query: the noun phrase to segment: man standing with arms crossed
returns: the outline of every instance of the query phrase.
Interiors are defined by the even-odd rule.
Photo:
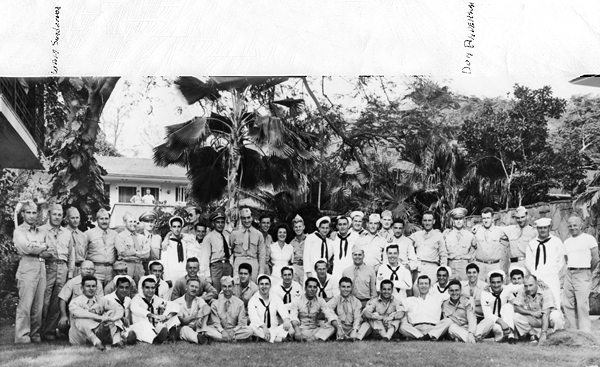
[[[86,260],[94,262],[95,272],[94,276],[101,282],[103,288],[112,281],[114,274],[112,265],[116,260],[115,239],[117,235],[116,231],[109,229],[110,219],[110,213],[105,209],[99,209],[96,216],[98,226],[94,228],[90,229],[85,232],[85,248]]]
[[[15,229],[13,236],[13,241],[17,252],[21,257],[16,275],[17,285],[19,292],[19,302],[17,306],[15,324],[15,343],[22,343],[41,342],[42,313],[44,302],[44,294],[46,286],[46,272],[44,258],[50,256],[45,241],[44,233],[39,230],[36,225],[37,217],[37,205],[32,201],[28,201],[23,204],[20,213],[24,222]]]
[[[233,230],[230,236],[230,242],[234,258],[233,268],[234,270],[234,281],[237,282],[239,278],[238,269],[240,264],[250,264],[254,271],[250,279],[256,284],[257,274],[265,274],[266,268],[266,248],[263,234],[252,226],[253,219],[251,210],[247,207],[241,207],[240,212],[241,226]]]
[[[475,259],[480,271],[479,276],[480,280],[485,281],[486,274],[495,270],[501,270],[501,262],[504,256],[505,247],[507,244],[507,237],[505,228],[493,225],[493,209],[487,207],[482,210],[481,215],[483,226],[477,226],[473,228],[474,235],[473,246],[476,250]]]
[[[430,280],[436,278],[436,274],[438,267],[447,265],[447,252],[446,247],[442,233],[439,230],[432,228],[435,223],[434,214],[431,210],[423,213],[422,223],[424,230],[418,231],[414,233],[409,237],[414,243],[416,255],[419,261],[419,276],[423,275],[427,275]],[[413,290],[416,295],[417,285],[416,282]]]
[[[125,229],[115,237],[115,247],[117,251],[118,258],[125,261],[127,263],[128,271],[128,275],[132,277],[138,285],[141,278],[145,274],[143,267],[142,262],[149,257],[150,251],[149,244],[145,242],[143,236],[136,232],[136,218],[130,213],[126,213],[123,218],[125,225]]]

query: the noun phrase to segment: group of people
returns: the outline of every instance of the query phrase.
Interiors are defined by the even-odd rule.
[[[516,225],[501,227],[493,224],[493,211],[487,207],[481,212],[482,223],[469,230],[465,228],[466,209],[456,208],[449,213],[453,226],[443,232],[436,230],[433,212],[423,213],[422,228],[406,237],[403,219],[393,218],[391,211],[370,214],[364,227],[365,214],[359,211],[335,219],[323,217],[316,221],[317,231],[306,235],[303,217],[294,216],[291,228],[280,222],[269,235],[272,219],[261,216],[257,230],[250,207],[239,208],[240,225],[230,231],[225,230],[226,214],[219,210],[209,214],[210,225],[201,221],[198,208],[187,208],[185,219],[174,215],[169,221],[170,232],[163,238],[154,232],[157,216],[151,210],[136,218],[128,212],[123,218],[125,229],[119,233],[109,228],[110,213],[102,208],[96,215],[98,226],[83,233],[78,229],[80,218],[78,210],[54,205],[48,209],[49,223],[37,228],[37,204],[28,201],[19,210],[24,222],[14,231],[14,244],[21,257],[17,277],[20,297],[15,324],[15,343],[50,341],[67,332],[71,344],[91,343],[99,349],[141,342],[158,344],[168,340],[182,340],[203,345],[213,341],[263,340],[274,343],[289,340],[360,340],[369,337],[386,340],[451,340],[474,343],[488,337],[512,343],[519,339],[542,343],[550,332],[567,327],[590,332],[589,299],[592,273],[599,263],[597,239],[582,232],[583,221],[575,214],[569,218],[570,237],[564,241],[550,234],[551,219],[540,217],[532,228],[525,207],[515,211]],[[287,244],[289,232],[295,237]]]

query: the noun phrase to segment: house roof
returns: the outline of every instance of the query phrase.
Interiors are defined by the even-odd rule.
[[[107,176],[114,177],[142,178],[155,179],[167,179],[171,181],[187,180],[186,169],[177,165],[172,165],[165,167],[156,166],[152,159],[147,159],[119,157],[96,156],[98,163],[108,172]]]

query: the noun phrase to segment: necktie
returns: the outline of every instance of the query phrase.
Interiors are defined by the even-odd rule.
[[[115,297],[116,302],[123,307],[124,310],[125,308],[124,303],[125,299],[121,300],[117,297]]]
[[[326,299],[327,297],[327,293],[326,295],[325,289],[329,281],[328,279],[322,287],[320,284],[320,280],[319,282],[319,286],[320,290],[319,293],[319,297]]]
[[[348,300],[346,299],[342,299],[342,308],[345,319],[346,318],[348,317]]]
[[[397,274],[399,267],[396,268],[396,270],[393,270],[389,264],[387,264],[388,269],[392,272],[389,279],[392,281],[397,280],[399,280],[399,278]]]
[[[159,279],[159,282],[156,283],[155,290],[155,295],[157,296],[159,295],[160,281]]]
[[[246,229],[245,232],[245,236],[243,246],[244,251],[248,251],[250,242],[250,229]],[[266,239],[266,236],[265,237]]]
[[[456,237],[457,239],[457,243],[460,243],[460,241],[462,237],[461,231],[457,231]]]
[[[358,278],[358,275],[360,268],[359,266],[356,266],[354,270],[354,277],[353,281]]]
[[[329,260],[328,251],[328,247],[326,241],[326,240],[319,232],[315,232],[315,233],[321,240],[322,241],[321,246],[321,258],[323,258],[327,260]]]
[[[102,232],[102,239],[105,246],[106,246],[107,238],[108,238],[108,234],[106,230],[105,230],[103,231]]]
[[[339,258],[340,260],[347,255],[348,246],[348,242],[347,237],[348,239],[349,235],[348,233],[345,237],[340,236],[338,232],[338,236],[340,240],[340,253]]]
[[[225,305],[225,313],[228,314],[230,304],[230,300],[226,300]]]
[[[182,243],[182,239],[177,237],[171,237],[170,240],[176,242],[177,244],[177,250],[178,262],[181,263],[184,261],[184,252]]]
[[[267,324],[267,328],[271,328],[271,320],[270,307],[269,309],[270,304],[265,304],[264,300],[261,298],[258,299],[265,308],[264,318],[263,322]]]
[[[226,260],[229,260],[230,256],[230,252],[229,247],[227,243],[226,239],[223,233],[221,232],[220,231],[221,238],[222,236],[223,246],[224,252]]]
[[[493,313],[497,315],[499,318],[501,315],[501,311],[502,303],[500,297],[500,293],[496,294],[492,292],[492,294],[495,298],[493,308]]]
[[[544,240],[539,240],[538,238],[538,246],[536,252],[535,268],[537,271],[538,266],[540,262],[540,255],[541,249],[543,252],[543,261],[542,265],[546,264],[546,250],[545,243],[546,243],[550,240],[550,236],[548,238]]]
[[[291,287],[288,289],[287,289],[283,286],[281,286],[281,287],[285,294],[284,295],[283,300],[284,304],[287,304],[291,302],[291,293],[292,287]]]

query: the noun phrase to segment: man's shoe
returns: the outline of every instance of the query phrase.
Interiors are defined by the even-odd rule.
[[[93,344],[95,348],[101,351],[104,351],[106,349],[104,345],[100,340],[96,340]]]
[[[40,337],[31,337],[30,339],[32,343],[41,343],[41,341],[42,341]]]
[[[201,345],[207,345],[208,343],[208,338],[203,334],[205,333],[199,333],[197,334],[198,344]]]
[[[125,343],[123,341],[119,341],[119,342],[112,345],[113,347],[118,348],[123,348],[125,347]]]
[[[508,337],[508,344],[509,344],[513,345],[517,343],[516,339],[515,338],[511,336],[512,337]]]
[[[56,340],[56,336],[52,334],[47,334],[43,336],[44,340],[49,341],[54,341]]]
[[[110,328],[109,326],[103,323],[101,323],[94,331],[94,333],[98,338],[102,344],[107,345],[111,345],[113,341],[111,333]]]
[[[137,341],[137,336],[135,332],[131,330],[128,333],[128,334],[125,341],[127,345],[134,345]]]
[[[152,343],[153,344],[160,344],[164,343],[167,338],[168,338],[169,334],[168,330],[165,328],[163,328],[157,335],[154,339]]]
[[[530,343],[533,344],[537,344],[539,340],[539,338],[537,336],[533,335],[531,335],[530,339]]]

